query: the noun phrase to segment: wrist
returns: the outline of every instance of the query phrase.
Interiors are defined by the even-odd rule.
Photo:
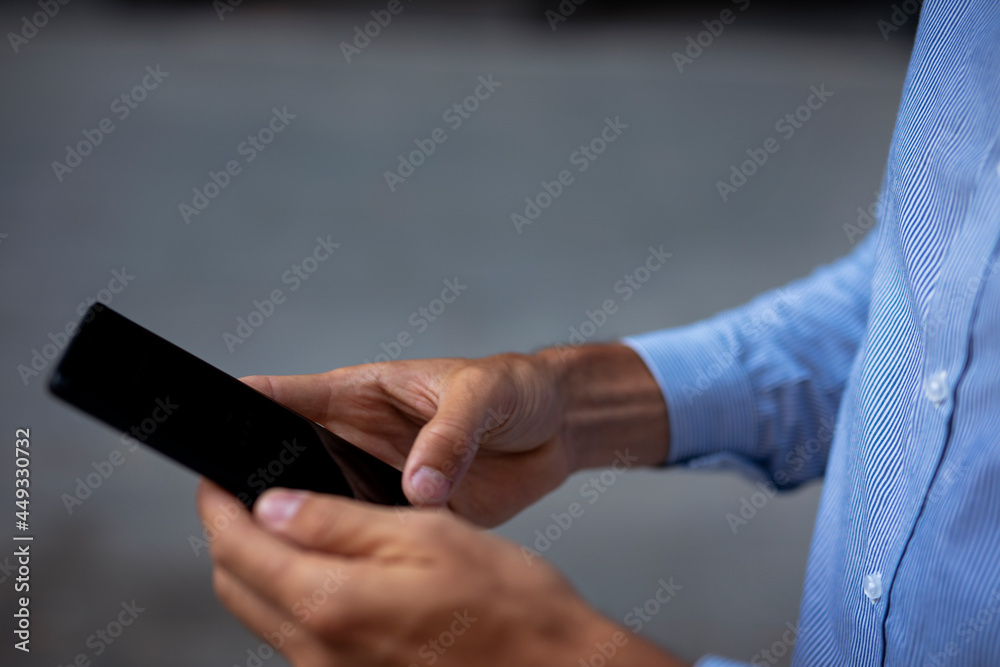
[[[580,655],[574,657],[575,662],[565,664],[580,665],[620,664],[638,667],[688,667],[685,663],[644,639],[639,635],[599,615],[585,632],[586,640],[578,650]]]
[[[572,471],[612,465],[616,461],[626,461],[628,465],[659,465],[667,459],[669,448],[669,428],[666,404],[658,385],[643,361],[633,349],[621,344],[613,343],[570,347],[546,348],[535,354],[536,358],[550,375],[560,410],[559,437],[563,439],[570,455]]]

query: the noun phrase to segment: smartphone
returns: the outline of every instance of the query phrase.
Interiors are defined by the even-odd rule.
[[[383,505],[409,505],[402,488],[400,471],[218,369],[101,304],[94,304],[85,314],[50,379],[49,388],[54,395],[107,424],[123,434],[145,444],[225,488],[249,508],[266,489],[277,486],[341,495]]]

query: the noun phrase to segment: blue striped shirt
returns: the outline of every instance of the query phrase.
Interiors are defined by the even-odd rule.
[[[927,0],[906,80],[877,213],[878,225],[850,255],[781,290],[696,325],[626,339],[644,358],[663,390],[671,422],[671,462],[697,466],[739,465],[767,477],[779,488],[790,488],[822,475],[825,483],[811,549],[797,632],[793,635],[795,665],[1000,666],[1000,257],[1000,3],[996,0]],[[702,667],[739,664],[707,656],[697,663]],[[763,653],[753,657],[753,665],[772,665],[778,657]]]

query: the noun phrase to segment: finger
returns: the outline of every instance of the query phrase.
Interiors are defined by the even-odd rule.
[[[218,566],[224,569],[277,608],[292,610],[320,589],[329,594],[335,592],[349,605],[356,603],[357,596],[365,595],[370,583],[361,578],[350,592],[343,584],[353,577],[354,563],[333,554],[311,554],[256,524],[244,508],[238,513],[230,513],[229,509],[236,500],[229,494],[211,482],[203,481],[199,489],[199,508],[205,520],[219,526],[211,543],[212,555]],[[226,522],[218,522],[217,517],[225,517]]]
[[[232,495],[214,483],[206,479],[202,479],[198,489],[197,500],[198,512],[206,530],[218,535],[227,530],[236,522],[251,522],[250,514],[246,507]]]
[[[249,376],[241,378],[243,382],[259,392],[295,411],[314,422],[325,424],[328,420],[331,401],[331,388],[330,379],[327,373],[281,376]]]
[[[240,379],[252,388],[330,430],[340,437],[398,469],[402,468],[405,461],[404,451],[409,448],[419,428],[410,420],[378,419],[384,412],[385,399],[380,389],[373,391],[377,386],[373,371],[362,366],[337,369],[322,374],[287,376],[247,376]]]
[[[269,602],[262,598],[225,569],[217,566],[213,573],[213,586],[220,601],[235,617],[259,637],[276,649],[281,649],[291,638],[300,633],[300,629],[287,613],[280,611]]]
[[[343,557],[355,558],[372,557],[384,550],[396,548],[406,540],[406,533],[400,529],[400,521],[396,510],[376,506],[337,496],[282,489],[273,489],[264,493],[255,504],[254,515],[262,526],[301,547]]]
[[[435,414],[420,431],[409,454],[404,471],[404,492],[413,504],[419,506],[444,506],[472,463],[479,448],[491,432],[503,426],[498,414],[510,414],[507,404],[510,400],[504,385],[484,371],[470,368],[462,371],[441,395],[439,406]]]
[[[336,657],[329,654],[329,646],[322,641],[330,638],[324,637],[319,641],[302,623],[309,620],[304,613],[311,613],[304,607],[292,618],[287,611],[281,611],[257,594],[240,580],[221,567],[217,567],[213,574],[213,584],[220,602],[244,625],[275,650],[280,651],[294,664],[321,664],[333,667],[344,664]],[[259,662],[268,660],[270,656],[262,644],[255,651]]]

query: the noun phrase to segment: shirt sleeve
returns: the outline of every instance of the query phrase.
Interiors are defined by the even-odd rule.
[[[848,256],[816,270],[811,276],[760,296],[749,303],[693,325],[626,338],[623,342],[633,348],[647,364],[664,394],[670,422],[670,452],[667,464],[683,463],[693,467],[737,467],[782,488],[790,488],[823,474],[833,435],[837,409],[867,323],[877,233],[875,229]]]

